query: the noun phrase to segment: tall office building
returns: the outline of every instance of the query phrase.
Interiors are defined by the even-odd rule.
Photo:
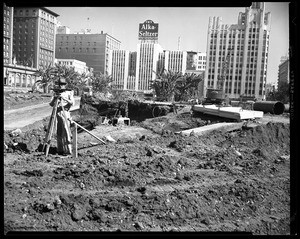
[[[111,75],[113,80],[113,84],[116,90],[126,90],[127,88],[127,79],[129,75],[129,56],[130,52],[125,50],[111,50],[109,56],[110,54],[110,57],[111,67],[109,71],[109,75]]]
[[[136,57],[137,53],[136,52],[132,52],[125,50],[110,50],[109,55],[109,62],[111,63],[107,74],[111,76],[113,80],[112,84],[114,85],[114,89],[119,90],[124,90],[135,91],[136,69]]]
[[[207,88],[215,88],[217,85],[217,80],[222,71],[222,67],[228,53],[230,54],[227,75],[225,83],[225,93],[231,98],[239,98],[240,96],[253,97],[260,99],[264,99],[265,95],[265,91],[267,68],[269,45],[269,38],[271,14],[265,12],[265,3],[261,2],[253,2],[251,6],[246,8],[244,13],[239,13],[238,19],[238,23],[232,25],[226,24],[222,24],[222,18],[218,17],[210,17],[209,22],[207,40],[207,58],[204,87],[204,95]],[[231,47],[232,51],[228,52]]]
[[[10,7],[3,3],[3,49],[3,61],[4,65],[13,63],[12,62],[13,42],[13,7]]]
[[[161,46],[157,43],[153,42],[142,42],[138,44],[137,49],[137,59],[136,76],[135,91],[139,91],[145,93],[152,92],[150,85],[152,79],[153,81],[156,77],[156,73],[159,60],[159,54],[163,52],[163,50]]]
[[[187,56],[187,52],[183,51],[164,51],[164,69],[174,72],[185,72],[186,68]]]
[[[290,81],[290,65],[289,58],[287,57],[282,57],[281,60],[278,71],[278,89],[280,89],[281,85],[284,83],[289,83]]]
[[[119,50],[121,42],[108,34],[101,31],[101,34],[56,34],[56,44],[55,51],[57,59],[76,59],[81,61],[86,62],[87,66],[92,67],[95,75],[102,73],[103,74],[108,74],[110,62],[109,61],[109,50]]]
[[[31,66],[29,67],[39,68],[41,65],[46,66],[50,64],[54,64],[55,54],[55,39],[57,18],[59,15],[53,12],[48,9],[43,7],[39,8],[19,7],[14,7],[13,28],[13,55],[18,65]]]

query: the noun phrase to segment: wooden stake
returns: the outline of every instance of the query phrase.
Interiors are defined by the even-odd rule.
[[[78,146],[77,148],[78,143],[77,138],[78,140],[77,133],[77,124],[74,124],[74,129],[72,137],[73,137],[73,157],[77,158],[78,156]]]

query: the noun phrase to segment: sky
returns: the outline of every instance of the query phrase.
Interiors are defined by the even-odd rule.
[[[207,36],[209,17],[217,16],[222,18],[223,24],[237,24],[239,12],[245,12],[245,7],[227,7],[223,8],[213,7],[46,7],[59,15],[58,20],[62,25],[70,28],[71,33],[78,32],[82,29],[91,29],[91,33],[99,33],[102,31],[121,41],[121,50],[137,51],[139,24],[149,20],[159,24],[158,37],[158,43],[166,50],[177,50],[206,52]],[[289,2],[265,2],[265,11],[271,13],[271,24],[270,37],[269,56],[267,70],[267,83],[276,83],[278,76],[278,67],[280,63],[280,57],[288,55],[289,43]]]

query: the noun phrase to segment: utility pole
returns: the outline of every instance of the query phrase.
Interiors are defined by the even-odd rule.
[[[181,37],[179,35],[178,40],[178,52],[180,49],[180,43]]]

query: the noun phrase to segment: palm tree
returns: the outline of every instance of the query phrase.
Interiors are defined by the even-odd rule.
[[[100,92],[105,94],[111,91],[113,88],[112,84],[111,84],[113,81],[112,77],[101,73],[100,74],[99,76],[95,76],[91,77],[91,83],[93,92],[100,93]]]
[[[89,75],[85,73],[80,74],[82,75],[78,75],[76,83],[76,87],[81,93],[88,85],[88,83]]]
[[[175,94],[179,92],[178,91],[177,87],[178,83],[182,78],[183,77],[181,72],[174,72],[169,70],[165,70],[159,73],[156,73],[156,79],[151,82],[151,88],[155,91],[156,95],[160,100],[165,101],[174,101]]]
[[[37,69],[36,76],[40,77],[40,79],[36,81],[32,87],[32,90],[33,92],[37,90],[37,87],[42,86],[44,94],[49,92],[49,86],[51,86],[54,84],[55,74],[55,69],[50,63],[48,66],[43,66],[42,64],[38,70]]]
[[[182,80],[177,81],[177,93],[175,96],[176,100],[181,101],[186,101],[190,99],[195,95],[198,90],[198,86],[199,84],[203,79],[201,75],[197,75],[194,73],[190,74],[186,74],[180,79]]]

